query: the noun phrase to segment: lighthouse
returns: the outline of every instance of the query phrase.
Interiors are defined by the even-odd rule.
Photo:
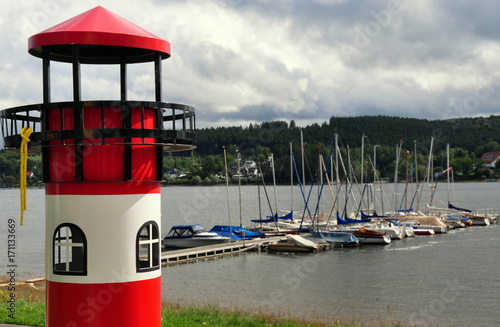
[[[0,110],[1,127],[6,148],[15,149],[21,146],[21,129],[31,127],[33,131],[30,137],[29,150],[42,152],[46,200],[46,299],[47,305],[46,322],[49,327],[103,326],[161,326],[161,203],[160,184],[163,174],[163,153],[195,149],[195,109],[187,105],[162,101],[162,60],[170,57],[170,43],[102,7],[98,6],[75,17],[30,37],[28,43],[29,54],[42,59],[43,103]],[[81,65],[116,65],[120,93],[115,99],[87,100],[82,98]],[[138,63],[149,63],[155,98],[140,100],[127,98],[127,67]],[[51,64],[55,61],[71,65],[72,101],[51,103]]]

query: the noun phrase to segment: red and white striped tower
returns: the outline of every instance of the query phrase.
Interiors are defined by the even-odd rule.
[[[6,109],[0,113],[6,147],[17,148],[20,141],[18,129],[26,125],[33,126],[30,147],[41,149],[46,187],[46,267],[47,289],[47,327],[96,326],[161,326],[161,273],[160,269],[161,227],[160,183],[163,173],[163,151],[180,151],[194,148],[194,108],[184,105],[161,102],[161,60],[170,57],[171,44],[99,6],[29,38],[29,53],[43,59],[43,104]],[[120,98],[113,101],[82,101],[81,96],[80,64],[118,64],[120,74]],[[155,101],[128,101],[127,96],[127,66],[133,63],[153,62]],[[52,103],[50,85],[50,61],[72,63],[73,101]]]

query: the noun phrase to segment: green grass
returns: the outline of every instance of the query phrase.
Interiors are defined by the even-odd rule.
[[[14,324],[34,326],[45,326],[45,303],[32,303],[23,299],[16,299],[16,309],[15,318],[8,317],[10,313],[7,302],[2,302],[0,306],[0,323]]]
[[[294,319],[283,318],[279,312],[265,311],[258,310],[254,311],[235,309],[223,309],[216,305],[198,306],[191,305],[183,306],[164,303],[162,307],[162,327],[193,327],[198,326],[205,327],[357,327],[363,326],[366,324],[344,324],[340,321],[329,323],[312,322],[294,318]],[[16,313],[14,318],[9,317],[9,306],[10,292],[5,288],[0,288],[0,323],[15,324],[31,326],[45,326],[45,285],[41,283],[36,286],[30,286],[26,284],[17,284],[16,289]],[[401,324],[382,320],[370,321],[369,326],[401,326]]]
[[[333,327],[348,326],[340,324],[315,324],[292,321],[282,321],[278,318],[269,316],[253,316],[236,312],[226,312],[215,309],[189,307],[183,308],[169,305],[165,305],[162,314],[162,327],[172,326],[179,327],[192,327],[196,326],[219,327],[317,327],[324,326]],[[35,303],[19,298],[16,302],[16,314],[14,319],[9,318],[8,304],[5,302],[0,303],[0,323],[16,324],[32,326],[45,326],[45,304],[40,302]]]
[[[336,324],[314,324],[303,322],[299,322],[292,320],[282,320],[277,317],[269,315],[257,315],[255,316],[238,312],[228,312],[210,308],[184,307],[166,306],[163,311],[162,322],[162,326],[190,327],[195,326],[240,327],[308,327],[331,326],[345,326]]]

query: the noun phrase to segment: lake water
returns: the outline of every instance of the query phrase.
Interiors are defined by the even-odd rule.
[[[307,255],[281,255],[262,253],[253,253],[163,268],[163,295],[166,301],[179,304],[216,305],[222,307],[276,313],[289,317],[304,317],[326,321],[359,321],[380,326],[380,321],[402,321],[408,325],[455,326],[500,326],[500,225],[486,227],[473,227],[454,231],[441,235],[415,237],[393,242],[386,246],[367,246],[357,249],[345,249]],[[239,195],[237,185],[229,188],[231,215],[228,214],[227,191],[223,186],[210,187],[165,187],[162,191],[162,236],[173,224],[200,223],[209,228],[217,224],[240,224]],[[28,209],[25,215],[25,225],[16,227],[17,247],[16,259],[18,266],[19,279],[44,276],[44,189],[29,189],[28,194]],[[499,207],[500,183],[456,183],[453,200],[457,205],[474,209]],[[7,219],[19,219],[19,190],[0,190],[2,224],[0,235],[6,249]],[[242,206],[241,222],[246,226],[259,215],[256,186],[243,186],[241,190]],[[272,208],[277,203],[280,209],[289,209],[291,205],[290,187],[280,186],[276,190],[277,198],[275,202],[272,186],[267,188]],[[295,210],[302,210],[299,188],[293,189]],[[327,213],[332,203],[329,191],[324,189],[324,206]],[[268,215],[270,210],[262,188],[262,215]],[[447,199],[446,186],[440,186],[438,196],[444,203]],[[387,199],[391,200],[392,184],[383,187]],[[7,262],[7,255],[5,250],[0,262],[5,272]],[[399,193],[404,189],[404,185],[398,185]]]

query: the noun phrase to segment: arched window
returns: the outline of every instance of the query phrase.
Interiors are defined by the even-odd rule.
[[[136,244],[136,262],[137,272],[143,272],[155,270],[160,268],[160,246],[159,231],[157,223],[153,221],[150,221],[142,225],[137,235]]]
[[[85,235],[79,227],[73,224],[65,223],[58,226],[55,231],[53,239],[53,270],[54,274],[77,275],[87,275],[87,243]]]

